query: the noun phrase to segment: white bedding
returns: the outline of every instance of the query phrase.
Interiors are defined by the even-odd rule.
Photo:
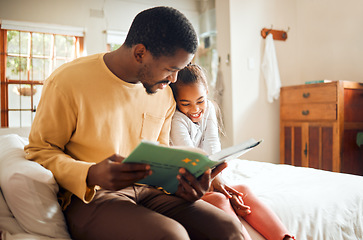
[[[223,177],[230,185],[243,183],[248,185],[260,199],[273,209],[290,231],[296,236],[298,240],[325,240],[329,239],[344,240],[363,239],[363,177],[352,175],[325,171],[308,168],[296,167],[288,165],[283,165],[237,159],[230,162],[228,167],[223,173]]]
[[[338,240],[363,239],[363,177],[292,166],[236,159],[229,162],[228,168],[224,170],[222,176],[230,185],[244,184],[248,185],[260,199],[268,205],[276,213],[291,232],[300,240],[321,240],[334,239]],[[8,209],[0,193],[0,230],[3,230],[2,240],[42,240],[55,239],[27,233],[17,221]],[[253,240],[265,239],[244,222]],[[7,134],[15,130],[8,130],[0,129],[0,135]],[[21,129],[21,135],[26,136],[29,129]]]

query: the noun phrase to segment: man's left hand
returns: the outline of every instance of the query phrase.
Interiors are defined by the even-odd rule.
[[[179,171],[180,175],[177,176],[179,183],[178,189],[175,195],[180,197],[188,201],[193,202],[203,197],[210,187],[212,181],[223,169],[227,167],[227,163],[222,163],[213,170],[209,169],[201,176],[199,180],[198,180],[190,173],[182,167]]]

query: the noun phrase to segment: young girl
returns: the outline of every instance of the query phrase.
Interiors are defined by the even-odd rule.
[[[173,91],[174,97],[177,104],[177,109],[172,119],[170,138],[170,145],[190,146],[202,148],[208,154],[212,154],[221,150],[221,146],[218,134],[218,124],[215,107],[211,101],[207,99],[208,87],[205,74],[198,65],[190,64],[183,69],[179,71],[176,83],[170,85]],[[218,175],[212,182],[211,190],[202,199],[237,217],[242,217],[255,229],[268,240],[281,240],[294,239],[288,231],[276,215],[255,196],[247,186],[241,185],[231,187],[226,185]],[[245,228],[244,230],[245,239],[251,239]]]

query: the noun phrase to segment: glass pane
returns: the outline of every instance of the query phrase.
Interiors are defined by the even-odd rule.
[[[18,84],[9,84],[8,87],[8,108],[11,109],[20,109],[21,103],[21,99],[19,91],[20,85]]]
[[[21,50],[21,54],[28,55],[29,55],[30,51],[30,43],[29,45],[30,37],[30,33],[28,32],[20,32],[20,40]]]
[[[52,60],[48,59],[46,60],[45,61],[44,78],[41,80],[44,80],[49,77],[49,75],[53,72],[52,65]]]
[[[21,127],[30,127],[32,122],[32,112],[30,111],[21,111],[20,113],[21,123]]]
[[[6,75],[8,79],[17,80],[27,80],[27,58],[14,57],[8,56],[7,59],[7,64]]]
[[[28,80],[27,62],[28,59],[26,57],[22,57],[18,59],[20,59],[20,67],[18,68],[20,72],[20,80]]]
[[[66,50],[66,57],[69,58],[74,58],[75,46],[75,39],[76,38],[72,37],[69,36],[65,38],[67,39],[66,42],[66,46],[65,44]]]
[[[55,56],[60,57],[66,57],[66,46],[67,48],[66,42],[66,38],[65,36],[57,35],[55,37]]]
[[[19,49],[19,31],[7,31],[7,53],[10,54],[19,54],[20,50]]]
[[[44,80],[45,73],[44,72],[46,68],[45,63],[48,60],[44,59],[39,59],[33,58],[32,61],[32,68],[31,80],[40,81],[40,80]]]
[[[61,59],[54,59],[54,69],[52,70],[54,70],[60,66],[65,63],[65,60]]]
[[[53,38],[51,34],[44,34],[44,56],[52,56],[52,55],[53,48],[52,50],[53,43]]]
[[[38,107],[41,96],[43,85],[36,85],[32,86],[34,87],[35,94],[33,96],[33,108],[37,109],[36,108]]]
[[[31,96],[37,93],[38,90],[34,87],[33,86],[33,90],[32,90],[30,85],[28,84],[9,84],[9,88],[8,92],[9,98],[9,109],[30,109],[32,105],[31,104]]]
[[[31,102],[31,96],[36,93],[34,92],[36,91],[33,87],[33,91],[31,88],[31,85],[22,84],[20,88],[18,88],[18,92],[20,93],[21,98],[20,105],[21,109],[28,109],[30,110],[32,105]]]
[[[44,48],[44,34],[40,33],[33,33],[32,36],[32,55],[35,56],[44,56],[45,49]]]
[[[8,55],[7,60],[6,77],[9,79],[15,80],[19,80],[19,72],[20,62],[19,57],[13,57],[9,56]]]
[[[20,111],[9,111],[9,127],[20,127],[20,123],[21,119]]]
[[[37,88],[33,87],[33,89],[31,89],[31,85],[27,84],[20,84],[22,85],[14,84],[9,84],[9,88],[8,93],[9,99],[8,97],[9,102],[8,103],[9,109],[31,109],[31,96],[36,94],[37,92]]]

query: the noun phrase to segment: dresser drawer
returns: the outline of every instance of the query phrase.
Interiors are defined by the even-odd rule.
[[[281,120],[295,120],[301,121],[324,120],[336,120],[337,118],[336,104],[332,103],[326,104],[312,103],[314,104],[290,104],[282,105],[280,110],[281,112]]]
[[[328,85],[320,84],[318,85],[309,85],[301,87],[290,87],[282,88],[281,93],[281,101],[284,103],[321,103],[330,102],[335,103],[337,100],[337,92],[336,85]]]

